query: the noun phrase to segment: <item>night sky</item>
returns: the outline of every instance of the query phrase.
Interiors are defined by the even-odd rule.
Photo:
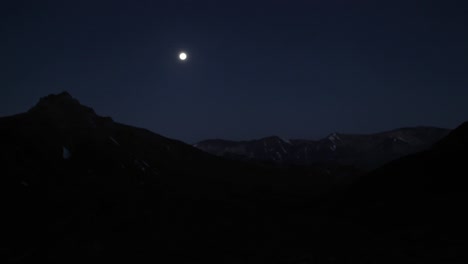
[[[334,131],[346,133],[371,133],[399,127],[425,125],[453,128],[468,118],[468,1],[352,1],[348,0],[334,1],[254,1],[176,1],[172,0],[124,1],[12,1],[8,4],[0,4],[1,37],[0,50],[1,67],[0,116],[24,112],[36,103],[39,97],[66,90],[83,103],[94,108],[98,114],[112,117],[119,122],[146,128],[163,135],[190,143],[209,138],[250,139],[273,135],[289,138],[303,138],[316,139]],[[183,62],[178,59],[179,51],[187,51],[189,58]]]

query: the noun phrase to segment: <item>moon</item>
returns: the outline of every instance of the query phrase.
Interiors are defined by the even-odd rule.
[[[188,57],[186,53],[185,52],[181,52],[179,55],[179,59],[182,61],[185,61],[187,58]]]

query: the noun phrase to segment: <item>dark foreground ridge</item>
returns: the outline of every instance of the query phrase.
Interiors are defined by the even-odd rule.
[[[166,138],[146,130],[117,123],[110,118],[97,115],[91,108],[82,105],[67,93],[43,97],[39,103],[26,113],[0,118],[0,145],[2,209],[5,223],[2,227],[0,254],[7,263],[134,263],[164,262],[185,263],[466,263],[467,234],[463,231],[467,221],[463,209],[467,201],[466,183],[468,150],[468,122],[462,125],[426,151],[404,157],[383,166],[346,187],[337,188],[329,174],[352,176],[351,172],[343,167],[286,166],[282,167],[222,159],[176,140]]]

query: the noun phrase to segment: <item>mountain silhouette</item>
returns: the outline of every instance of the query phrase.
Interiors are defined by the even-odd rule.
[[[51,263],[153,262],[216,263],[407,263],[436,261],[448,263],[462,260],[467,239],[463,230],[467,220],[463,210],[466,200],[466,169],[468,125],[464,124],[424,151],[400,158],[364,175],[350,167],[330,164],[278,166],[274,163],[226,159],[208,153],[179,141],[167,138],[144,129],[121,124],[101,116],[65,92],[60,94],[46,96],[27,112],[12,116],[0,118],[0,143],[2,211],[5,223],[2,227],[1,256],[8,263],[36,263],[40,261]],[[276,136],[255,143],[284,147],[288,143]],[[357,178],[350,184],[337,186],[336,176]],[[343,141],[345,136],[337,134]]]
[[[182,142],[164,137],[146,130],[114,122],[111,118],[97,115],[93,109],[83,105],[69,94],[65,92],[46,96],[27,112],[12,116],[0,118],[0,158],[2,162],[1,192],[5,197],[4,204],[6,220],[3,251],[10,262],[37,261],[44,258],[50,262],[81,263],[90,259],[106,261],[110,258],[116,261],[154,258],[151,254],[153,246],[160,248],[157,259],[163,259],[172,254],[179,256],[187,255],[208,254],[209,248],[219,247],[217,255],[223,255],[229,246],[217,243],[218,239],[231,237],[229,243],[233,244],[257,231],[248,226],[248,218],[256,218],[255,204],[272,203],[263,201],[276,197],[289,190],[297,190],[286,200],[294,200],[303,195],[311,193],[319,194],[330,184],[330,172],[349,175],[347,168],[333,167],[327,169],[320,167],[299,168],[293,170],[281,169],[263,164],[258,165],[226,160],[204,152]],[[197,246],[193,246],[198,236],[204,236]],[[239,223],[234,228],[238,234],[234,235],[232,221]],[[311,188],[303,188],[304,181],[308,182]],[[247,254],[245,249],[238,254]]]

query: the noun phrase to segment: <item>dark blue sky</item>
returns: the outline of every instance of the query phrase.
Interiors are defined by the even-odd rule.
[[[245,139],[276,135],[288,138],[317,138],[334,131],[349,133],[368,133],[405,126],[429,125],[453,128],[468,118],[468,1],[317,1],[201,1],[137,1],[95,1],[16,1],[0,7],[2,40],[0,44],[1,67],[0,116],[27,111],[41,96],[66,90],[83,103],[92,107],[101,115],[112,116],[116,121],[147,128],[157,133],[191,143],[208,138]],[[180,49],[188,52],[189,60],[182,63],[176,58]]]

